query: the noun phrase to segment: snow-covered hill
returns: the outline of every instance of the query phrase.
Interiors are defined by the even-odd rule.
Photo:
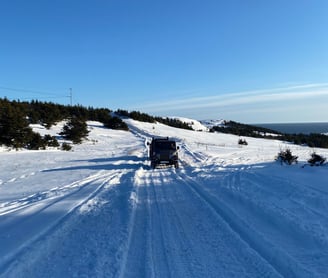
[[[223,119],[219,120],[204,120],[200,121],[202,125],[203,125],[210,129],[211,128],[215,126],[217,126],[221,127],[225,126],[225,120],[221,120]]]
[[[207,131],[209,130],[207,126],[204,125],[199,121],[188,118],[182,117],[172,117],[179,120],[181,120],[180,121],[188,124],[193,130],[198,131]]]
[[[159,124],[149,124],[126,119],[131,132],[109,130],[94,122],[89,122],[90,140],[74,147],[71,153],[54,150],[42,151],[0,151],[0,277],[7,277],[326,277],[328,272],[328,216],[328,167],[301,167],[315,150],[271,140],[247,138],[248,146],[238,146],[238,137],[233,135],[182,130]],[[180,147],[180,169],[164,168],[152,170],[147,159],[147,142],[154,135],[175,137]],[[287,146],[299,157],[300,164],[291,166],[282,166],[273,161],[276,154]],[[327,157],[328,150],[316,149],[317,153]]]

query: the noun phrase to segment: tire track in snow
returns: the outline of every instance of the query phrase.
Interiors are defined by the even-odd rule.
[[[134,188],[131,193],[130,198],[131,206],[131,210],[130,217],[128,225],[128,233],[126,245],[124,248],[123,254],[121,259],[120,268],[118,272],[118,276],[119,278],[123,278],[131,274],[128,274],[128,256],[132,249],[132,243],[135,230],[137,209],[139,200],[139,189],[138,182],[136,182],[133,187]],[[139,170],[137,171],[136,171],[134,175],[135,175],[134,180],[139,181],[138,174],[140,170]]]
[[[108,174],[104,174],[102,170],[98,173],[74,182],[70,184],[59,187],[46,191],[37,193],[14,201],[8,202],[1,204],[0,211],[0,216],[12,213],[36,205],[36,203],[46,202],[51,200],[55,200],[47,205],[51,205],[68,197],[73,194],[76,194],[78,191],[83,189],[84,187],[97,180],[107,176]]]
[[[213,277],[217,277],[218,273],[212,274],[211,275],[208,271],[206,266],[208,265],[208,258],[212,256],[208,254],[205,255],[205,262],[203,257],[198,263],[197,261],[197,257],[200,258],[199,255],[195,257],[192,253],[199,254],[203,254],[202,250],[196,250],[195,252],[189,253],[189,256],[187,260],[188,268],[189,269],[193,269],[196,278],[197,277],[209,276],[213,275]],[[190,237],[191,236],[190,232],[184,229],[183,226],[182,222],[186,222],[178,215],[182,213],[180,209],[176,210],[175,211],[174,214],[171,212],[175,209],[170,209],[171,213],[170,217],[171,219],[172,215],[176,216],[172,226],[178,227],[179,226],[180,228],[175,230],[175,236],[177,236],[177,234],[181,234],[181,231],[185,230],[187,232],[184,235],[185,238],[181,241],[182,237],[178,236],[177,238],[179,239],[178,244],[181,244],[183,241],[185,246],[187,246],[187,249],[193,250],[192,244],[189,244],[189,248],[188,245],[188,237]],[[262,277],[276,277],[280,276],[277,272],[266,263],[262,262],[263,263],[259,263],[261,269],[258,269],[256,273],[258,275],[260,272]],[[173,265],[175,264],[177,259],[178,259],[177,254],[178,253],[171,253],[169,257],[171,262],[172,274],[175,270],[179,272],[179,266],[181,269],[181,266]],[[197,163],[201,163],[204,161],[200,159],[200,157],[196,155],[194,156],[192,152],[188,152],[187,156],[191,155],[196,159]],[[179,181],[178,184],[175,176],[175,182],[172,182],[171,186],[180,186],[180,188],[182,183],[185,188],[185,182],[183,182]],[[168,227],[168,223],[172,221],[167,221],[167,220],[162,223],[164,224],[165,222],[166,227],[165,232],[167,233],[171,233],[170,229],[166,228]],[[166,185],[165,182],[160,182],[158,188],[164,189]],[[200,225],[204,225],[204,224],[208,225],[209,223],[207,222],[206,217],[200,221],[203,223]],[[168,208],[167,207],[163,210],[164,212],[163,217],[165,217],[165,219],[168,212]],[[245,256],[246,262],[243,264],[238,267],[245,267],[250,262],[247,262],[247,258]],[[168,240],[168,244],[172,246],[174,246],[173,242],[175,241],[171,239],[172,240]],[[203,234],[198,231],[193,231],[196,232],[201,239],[203,235]],[[204,243],[208,241],[210,239],[206,236],[203,240]],[[223,247],[224,252],[227,252],[229,250],[228,247]],[[172,200],[168,200],[167,205],[168,207],[171,203],[172,205]],[[178,174],[178,180],[183,180],[182,176]],[[209,232],[207,231],[211,229],[204,228],[203,233]],[[197,197],[195,193],[191,191],[191,196]],[[231,256],[239,257],[237,253],[234,253],[236,254]],[[226,245],[225,243],[221,242],[220,244],[224,246]],[[241,275],[243,277],[248,275],[245,273]],[[167,197],[171,195],[170,194],[166,195],[161,196],[165,196]],[[240,277],[240,271],[239,274],[235,277]],[[230,237],[229,232],[226,236]],[[181,270],[180,268],[180,271],[186,271],[186,269]],[[196,235],[192,235],[193,240],[195,236]],[[197,264],[198,265],[198,269],[196,272]],[[199,169],[203,169],[201,165]],[[158,171],[154,171],[154,173],[160,172]],[[208,202],[205,202],[207,206],[208,206]],[[204,202],[205,201],[201,198],[202,202]],[[230,260],[235,261],[233,260],[236,260],[231,258]],[[189,207],[190,203],[186,205]],[[166,233],[166,239],[168,236]],[[255,262],[255,264],[258,264],[258,262]],[[237,271],[235,270],[237,269],[233,270],[231,271]],[[214,242],[216,241],[214,238]],[[177,269],[173,268],[177,267]],[[169,219],[169,217],[166,218]],[[170,198],[173,196],[169,197]],[[193,275],[188,275],[191,276]]]
[[[293,209],[300,209],[311,214],[305,217],[311,219],[314,214],[320,217],[320,219],[324,219],[328,221],[328,218],[326,214],[326,210],[328,206],[328,202],[325,202],[320,211],[316,203],[327,199],[321,197],[322,193],[321,191],[313,190],[309,187],[301,186],[287,179],[279,179],[272,177],[275,182],[274,190],[269,186],[264,187],[263,182],[264,176],[257,173],[249,173],[245,173],[243,176],[243,182],[252,187],[256,187],[256,192],[265,196],[273,196],[278,202],[282,199],[288,198],[292,205],[294,203]]]
[[[150,188],[148,180],[146,179],[145,181],[147,197],[146,200],[147,211],[149,216],[149,220],[148,218],[149,223],[147,233],[147,243],[146,250],[148,250],[148,263],[150,267],[149,276],[152,277],[156,277],[159,276],[154,274],[156,273],[155,266],[156,257],[155,252],[155,248],[153,243],[153,239],[152,228],[150,228],[154,226],[154,214],[152,211],[152,204],[153,202],[150,197]]]
[[[228,274],[224,273],[220,276],[225,277],[281,277],[279,273],[273,268],[260,256],[246,245],[244,241],[240,239],[240,235],[233,230],[231,230],[230,224],[216,210],[211,203],[196,191],[195,191],[192,184],[196,181],[187,178],[180,174],[179,176],[184,185],[186,191],[195,198],[196,202],[206,210],[208,215],[205,221],[211,221],[213,223],[217,226],[217,237],[219,237],[222,242],[215,243],[223,246],[219,248],[224,257],[227,256],[229,260],[225,259],[223,260],[221,269],[225,270],[224,265],[231,265],[229,271],[236,274]],[[244,268],[244,272],[240,270]]]
[[[283,277],[318,277],[315,273],[311,272],[304,268],[290,256],[279,248],[268,241],[260,234],[250,226],[230,209],[228,205],[215,197],[209,192],[205,190],[201,183],[191,178],[191,172],[188,173],[180,173],[180,179],[184,181],[189,188],[191,190],[217,214],[221,218],[225,221],[234,233],[253,250],[258,254],[258,256],[271,265],[275,272]],[[239,178],[237,173],[237,179]],[[234,180],[236,177],[232,177]]]
[[[268,180],[268,177],[251,171],[247,172],[243,171],[239,183],[239,191],[230,190],[231,186],[234,182],[228,178],[223,180],[219,190],[221,195],[224,195],[232,201],[237,201],[240,206],[241,211],[243,206],[251,208],[254,212],[252,220],[258,220],[262,223],[258,225],[258,229],[269,229],[272,231],[264,231],[264,233],[271,233],[275,229],[276,238],[279,234],[285,241],[288,237],[288,242],[292,242],[297,246],[299,245],[304,247],[305,241],[308,246],[317,246],[328,245],[328,240],[326,233],[328,226],[328,218],[326,215],[326,210],[328,205],[324,198],[317,192],[301,187],[287,179],[276,181],[276,179]],[[296,248],[290,252],[295,253]],[[305,252],[301,252],[303,257]],[[266,182],[263,181],[266,177]],[[285,205],[288,201],[288,206]]]
[[[127,242],[121,264],[119,273],[119,277],[135,277],[136,275],[140,277],[171,277],[167,260],[163,232],[161,221],[161,212],[158,205],[158,200],[155,188],[154,182],[148,174],[150,172],[142,168],[136,171],[134,179],[134,190],[135,194],[133,198],[133,207],[129,223]]]
[[[167,171],[163,170],[156,171],[150,176],[154,181],[157,194],[158,203],[163,213],[161,220],[163,231],[165,231],[164,240],[168,254],[169,266],[173,277],[260,277],[280,277],[273,269],[261,260],[254,260],[250,258],[255,255],[253,251],[248,249],[246,253],[242,250],[244,246],[241,242],[231,230],[222,226],[227,226],[209,208],[207,203],[202,200],[192,191],[186,185],[175,172],[170,170]],[[240,259],[240,254],[244,255]]]
[[[42,244],[42,242],[46,242],[44,239],[51,236],[55,231],[59,230],[63,224],[69,222],[70,218],[84,205],[88,203],[92,199],[99,194],[110,181],[117,178],[117,171],[109,173],[99,173],[73,183],[67,187],[78,187],[77,189],[55,199],[49,198],[44,198],[41,202],[40,206],[34,202],[26,209],[22,208],[18,212],[14,211],[15,214],[26,214],[25,210],[29,210],[31,216],[23,218],[24,222],[20,221],[20,226],[24,231],[24,225],[35,226],[35,229],[28,228],[30,234],[22,233],[21,230],[17,231],[17,223],[13,223],[9,222],[9,226],[4,231],[12,236],[15,236],[18,249],[16,246],[14,253],[8,253],[3,245],[2,250],[6,255],[2,257],[0,268],[0,275],[3,271],[7,277],[16,277],[10,273],[25,273],[15,269],[18,258],[25,258],[25,264],[29,266],[29,261],[34,259],[30,254],[34,249],[37,257],[38,251],[34,247],[34,245]],[[67,210],[60,210],[63,205]],[[5,246],[11,251],[12,246]],[[14,219],[19,218],[17,215]],[[94,183],[97,186],[93,187]]]
[[[268,179],[263,183],[264,176],[257,173],[250,172],[243,172],[241,176],[241,188],[240,192],[224,192],[227,190],[222,190],[220,195],[226,195],[231,201],[236,200],[240,206],[238,212],[252,210],[252,217],[251,221],[258,231],[270,237],[272,241],[307,269],[317,276],[328,271],[327,263],[328,257],[328,253],[321,250],[327,250],[328,246],[327,230],[328,226],[328,219],[325,214],[328,203],[320,204],[321,212],[317,207],[321,200],[321,194],[315,193],[310,189],[308,190],[302,187],[298,188],[296,184],[287,178],[278,182],[274,179],[274,183]],[[321,253],[320,260],[324,263],[317,264],[315,269],[311,262],[317,253]]]
[[[141,245],[137,240],[132,241],[127,261],[128,269],[125,273],[124,277],[135,277],[136,275],[142,277],[193,277],[191,264],[187,261],[193,256],[186,256],[185,247],[182,251],[183,256],[177,256],[177,252],[181,253],[179,249],[181,247],[181,243],[186,241],[177,227],[171,225],[172,216],[168,211],[167,206],[170,198],[166,199],[165,195],[162,190],[166,185],[167,181],[164,173],[170,173],[162,169],[158,171],[143,171],[138,177],[138,182],[141,187],[139,192],[140,200],[140,209],[143,205],[147,206],[147,212],[148,216],[147,227],[143,226],[141,220],[143,208],[135,220],[136,226],[135,231],[132,237],[136,239],[140,238],[141,230],[144,229],[144,237],[148,240]],[[145,250],[144,258],[148,258],[144,261],[138,257],[138,263],[132,258],[136,256],[136,248]],[[146,263],[148,268],[142,272],[138,271],[141,265]],[[188,249],[193,245],[189,242]],[[147,196],[143,196],[145,189]],[[181,268],[181,262],[184,267]],[[141,203],[145,200],[145,204]]]
[[[171,261],[170,265],[172,277],[198,277],[195,269],[199,269],[201,264],[194,254],[197,254],[193,247],[194,243],[188,239],[188,232],[183,224],[183,219],[181,219],[181,212],[176,207],[173,199],[180,195],[179,191],[173,183],[168,180],[168,176],[175,175],[171,172],[156,172],[152,174],[152,179],[160,177],[160,181],[156,187],[154,183],[154,190],[161,191],[156,194],[160,196],[162,201],[157,204],[165,204],[165,208],[162,213],[163,216],[166,220],[166,230],[165,241],[169,247],[168,251],[170,256]],[[171,188],[171,192],[167,189]]]
[[[154,181],[152,179],[149,185],[151,188],[153,198],[150,198],[153,200],[153,204],[152,209],[154,209],[157,211],[154,214],[156,218],[157,219],[153,218],[153,223],[152,228],[156,228],[157,232],[156,234],[159,235],[160,241],[156,244],[158,248],[153,248],[153,250],[160,250],[160,252],[156,251],[156,260],[161,263],[159,264],[162,266],[158,268],[162,271],[155,277],[163,276],[163,271],[166,278],[167,277],[172,277],[170,264],[167,255],[167,248],[165,244],[166,240],[165,239],[162,220],[163,220],[163,212],[160,208],[160,204],[161,200],[158,197],[158,195],[156,191],[156,187],[158,187]],[[153,233],[152,235],[152,239],[151,241],[154,246],[154,242],[155,238]],[[159,260],[158,259],[160,255],[163,259]]]
[[[291,268],[295,268],[297,273],[302,274],[302,269],[305,269],[302,277],[318,277],[327,272],[326,262],[328,258],[327,252],[323,252],[328,241],[327,234],[327,223],[325,213],[327,207],[325,203],[319,202],[326,199],[320,196],[327,192],[305,184],[297,184],[287,177],[279,177],[261,174],[261,168],[249,166],[223,167],[213,164],[209,172],[209,167],[192,169],[187,168],[190,177],[195,171],[201,180],[197,182],[197,186],[210,195],[217,204],[222,203],[241,219],[247,219],[248,225],[252,223],[250,227],[265,239],[268,246],[273,245],[283,256],[287,256],[286,262],[280,259],[287,269],[288,261],[292,261]],[[314,260],[322,262],[320,268],[314,268],[311,262]],[[317,210],[318,202],[324,214]],[[315,254],[322,254],[319,259]],[[276,203],[271,203],[276,197]],[[286,207],[286,197],[289,203]],[[249,181],[246,185],[244,180]],[[257,189],[252,187],[256,185]]]
[[[204,154],[200,153],[193,152],[188,148],[186,144],[182,144],[180,150],[182,150],[183,155],[180,155],[179,159],[182,164],[186,166],[194,166],[191,164],[199,164],[203,165],[207,158]]]

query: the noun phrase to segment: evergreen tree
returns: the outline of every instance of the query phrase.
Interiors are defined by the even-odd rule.
[[[277,156],[276,159],[278,161],[282,164],[285,163],[289,165],[293,164],[294,163],[298,164],[297,158],[298,160],[298,157],[293,155],[290,149],[288,148],[284,150],[282,150],[280,151]]]
[[[77,117],[72,117],[63,128],[63,131],[60,133],[65,139],[70,140],[75,144],[80,144],[84,138],[88,136],[89,131],[88,131],[86,122],[82,119]]]
[[[120,119],[121,118],[115,117],[111,117],[104,121],[103,123],[105,127],[113,129],[128,130],[128,128],[127,124]]]
[[[8,100],[4,100],[1,102],[0,117],[0,144],[3,144],[7,146],[11,146],[15,148],[19,148],[26,147],[29,141],[30,142],[33,135],[32,129],[29,127],[29,123],[27,120],[26,115],[17,102],[9,102]]]

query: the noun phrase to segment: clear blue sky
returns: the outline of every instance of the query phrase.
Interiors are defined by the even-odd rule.
[[[69,104],[69,88],[73,88],[73,104],[117,109],[137,110],[159,116],[183,116],[198,119],[229,119],[247,123],[328,121],[328,0],[322,0],[109,0],[0,0],[0,97],[25,100],[35,99]]]

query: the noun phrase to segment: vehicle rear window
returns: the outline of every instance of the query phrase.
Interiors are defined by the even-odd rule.
[[[176,148],[175,142],[164,142],[158,141],[156,142],[155,143],[155,147],[159,149],[163,149],[168,150],[168,149],[175,150]]]

